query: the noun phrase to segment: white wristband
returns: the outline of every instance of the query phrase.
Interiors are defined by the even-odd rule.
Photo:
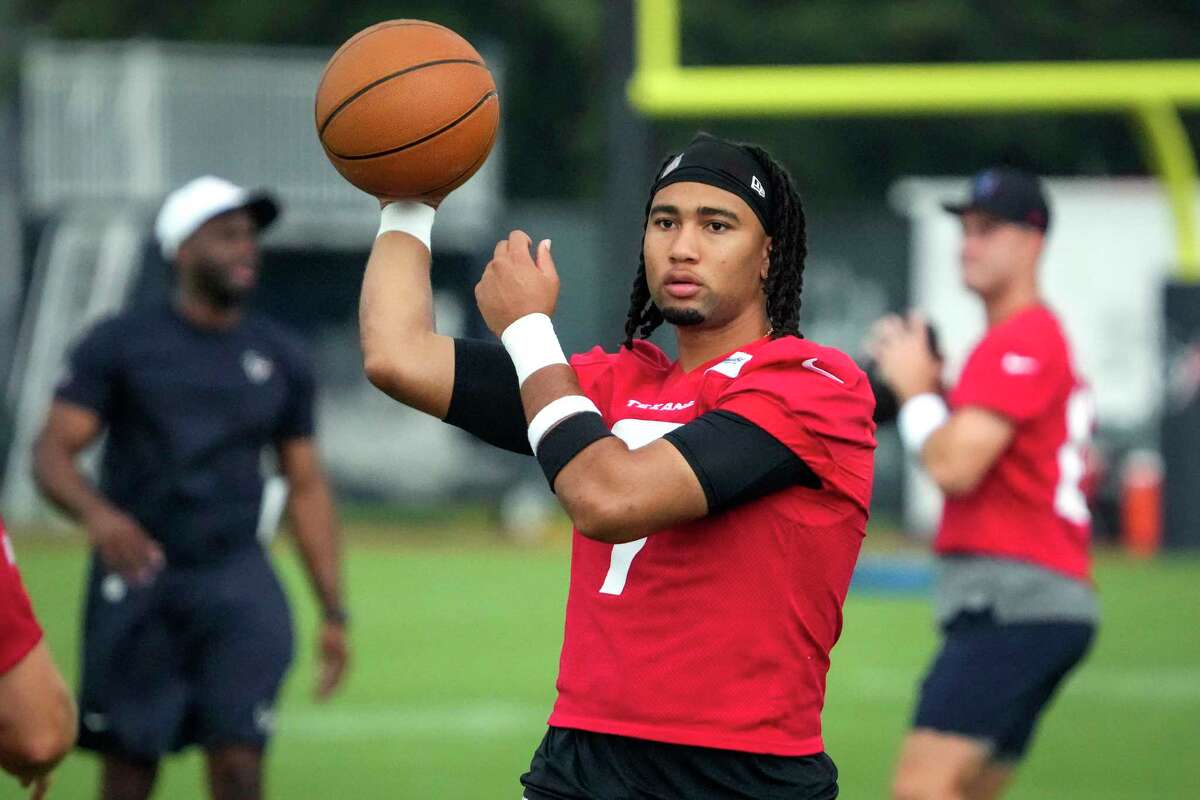
[[[516,369],[519,385],[523,385],[529,376],[544,367],[556,364],[568,364],[549,317],[541,313],[530,313],[511,323],[501,334],[500,338]]]
[[[927,392],[910,398],[900,408],[897,421],[900,437],[905,449],[912,455],[919,456],[926,441],[932,433],[943,425],[949,419],[950,413],[945,401],[935,393]]]
[[[528,437],[533,454],[535,455],[542,439],[555,425],[567,418],[580,413],[600,413],[598,407],[587,397],[580,395],[567,395],[558,398],[545,406],[535,415],[528,428]]]
[[[431,253],[431,232],[435,215],[435,209],[424,203],[413,201],[395,201],[384,206],[381,212],[381,220],[377,237],[388,232],[402,232],[413,236],[423,243]]]

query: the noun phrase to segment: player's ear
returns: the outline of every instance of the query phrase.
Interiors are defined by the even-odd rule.
[[[765,237],[760,255],[760,280],[765,281],[768,275],[770,266],[770,255],[772,247],[772,241],[771,237]]]

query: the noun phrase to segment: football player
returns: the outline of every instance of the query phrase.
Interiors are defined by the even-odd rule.
[[[478,307],[501,344],[450,338],[435,333],[431,310],[429,233],[436,213],[431,205],[387,197],[361,292],[361,332],[366,372],[374,384],[397,399],[504,448],[534,455],[575,528],[558,693],[547,732],[522,780],[527,800],[623,797],[755,797],[834,798],[838,776],[822,740],[820,719],[830,652],[841,631],[843,603],[867,523],[874,450],[873,398],[864,374],[842,353],[801,337],[799,320],[806,240],[803,206],[785,169],[761,149],[702,135],[665,161],[647,193],[642,251],[620,347],[564,357],[551,320],[560,288],[549,239],[536,245],[520,230],[499,242],[476,290]],[[679,357],[673,361],[645,338],[664,321],[676,331]]]
[[[885,318],[876,325],[874,355],[882,375],[901,403],[898,420],[902,441],[945,494],[944,512],[933,546],[939,558],[934,609],[945,639],[922,684],[911,731],[904,742],[893,783],[897,800],[988,800],[1000,796],[1029,746],[1037,721],[1066,676],[1084,658],[1094,634],[1099,612],[1090,577],[1090,515],[1081,483],[1085,474],[1085,451],[1095,422],[1091,396],[1077,370],[1062,326],[1039,294],[1037,275],[1051,214],[1038,178],[1018,170],[993,168],[976,175],[969,200],[944,206],[962,220],[961,266],[964,284],[983,301],[988,331],[969,356],[955,388],[944,399],[940,387],[941,359],[930,348],[925,323],[919,316]]]

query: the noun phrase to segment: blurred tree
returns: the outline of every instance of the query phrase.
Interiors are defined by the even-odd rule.
[[[399,15],[436,20],[455,29],[484,49],[493,43],[503,48],[507,72],[502,98],[509,192],[516,197],[595,197],[601,192],[604,130],[601,90],[605,53],[600,0],[411,0],[402,4],[373,0],[350,4],[328,0],[292,0],[282,14],[277,4],[258,0],[204,0],[169,4],[148,0],[17,0],[17,19],[29,29],[64,38],[116,38],[144,36],[205,41],[304,44],[333,48],[364,26]],[[959,0],[806,0],[686,0],[682,57],[690,64],[923,62],[1063,59],[1200,58],[1200,7],[1192,0],[1010,0],[1006,3],[964,3]],[[719,133],[761,141],[779,151],[805,184],[820,187],[822,197],[835,204],[867,196],[878,197],[898,174],[959,174],[972,171],[983,161],[1005,159],[1057,174],[1140,174],[1147,170],[1127,122],[1114,116],[1044,116],[889,118],[842,120],[725,120],[702,126]],[[676,145],[699,125],[691,121],[662,124],[663,144]],[[1193,134],[1200,134],[1196,116],[1188,117]]]

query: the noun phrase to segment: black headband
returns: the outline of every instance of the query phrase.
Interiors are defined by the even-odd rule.
[[[667,185],[683,182],[695,182],[710,185],[730,192],[742,198],[754,212],[768,235],[773,235],[772,224],[774,202],[768,191],[765,168],[746,148],[706,134],[698,134],[684,151],[670,160],[651,188],[650,198]]]

